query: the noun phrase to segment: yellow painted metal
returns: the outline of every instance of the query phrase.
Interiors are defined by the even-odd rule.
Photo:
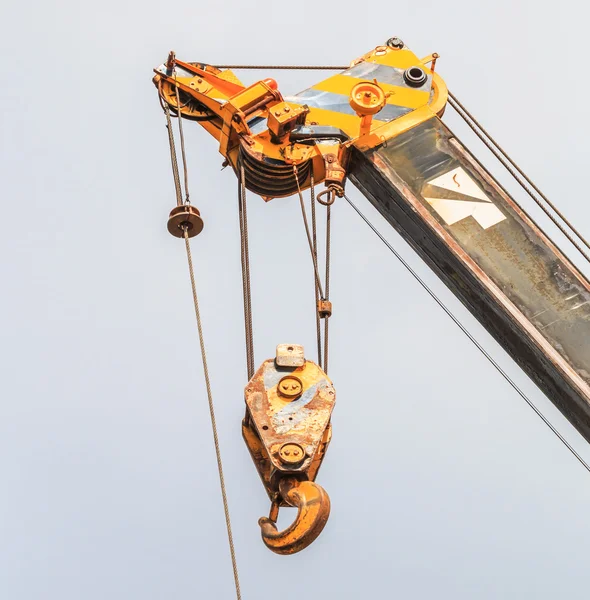
[[[448,94],[446,86],[441,78],[437,74],[433,74],[433,88],[431,101],[426,105],[419,108],[393,121],[372,128],[371,132],[352,141],[347,143],[347,145],[353,144],[363,151],[383,144],[436,115],[442,116],[445,108]]]
[[[339,95],[343,102],[336,102],[340,108],[347,105],[353,87],[363,82],[373,82],[382,89],[386,97],[385,108],[371,117],[311,106],[307,109],[304,95],[299,104],[292,99],[285,103],[273,80],[266,80],[244,87],[232,71],[221,71],[208,65],[197,65],[178,61],[172,56],[168,64],[157,69],[154,81],[158,87],[162,98],[172,109],[197,120],[220,143],[219,150],[237,172],[240,145],[246,144],[250,161],[260,161],[261,173],[265,171],[265,165],[284,165],[282,178],[289,173],[293,165],[311,164],[311,169],[299,184],[302,191],[310,186],[312,171],[316,184],[325,181],[331,171],[327,168],[321,139],[316,144],[290,141],[290,132],[295,123],[289,124],[284,112],[279,118],[271,112],[276,105],[289,106],[292,111],[303,115],[297,124],[304,121],[306,126],[328,126],[343,131],[350,139],[341,143],[336,155],[340,164],[345,167],[347,160],[347,149],[353,145],[364,150],[380,145],[435,115],[442,115],[447,101],[447,90],[443,81],[433,69],[439,55],[433,54],[421,59],[410,50],[379,46],[352,62],[353,66],[365,64],[381,65],[391,72],[389,81],[368,78],[364,79],[339,73],[315,84],[311,90]],[[417,89],[403,84],[402,73],[412,67],[420,67],[431,77],[431,90]],[[176,88],[191,100],[177,107],[175,98]],[[268,125],[253,133],[249,124],[263,119]],[[396,106],[400,107],[400,112],[410,111],[391,120],[392,108]],[[204,111],[210,118],[198,119],[198,110]],[[181,67],[179,74],[173,75],[173,65]],[[297,189],[290,188],[281,195],[289,195]],[[277,196],[269,193],[265,200]],[[392,69],[396,70],[395,78],[391,75]],[[384,70],[376,68],[376,75]]]
[[[386,103],[409,108],[417,108],[423,106],[428,103],[430,92],[424,91],[392,85],[384,82],[376,81],[386,95]],[[358,84],[366,82],[366,80],[340,74],[332,77],[313,86],[313,89],[349,96],[354,86]]]
[[[348,114],[315,107],[310,107],[310,112],[308,118],[308,122],[314,122],[320,125],[330,125],[343,131],[349,135],[354,140],[359,130],[359,117],[356,115]],[[379,120],[379,113],[373,119],[373,129],[386,124],[385,122]]]
[[[388,105],[395,105],[415,110],[388,123],[380,121],[378,112],[374,117],[369,131],[358,136],[359,128],[358,117],[330,110],[311,108],[310,116],[320,124],[328,124],[341,129],[351,136],[351,141],[347,145],[354,144],[364,149],[377,146],[437,114],[441,115],[446,103],[448,94],[443,79],[435,73],[429,73],[432,77],[432,87],[430,92],[397,86],[376,80],[377,84],[389,95],[386,101]],[[434,54],[422,59],[407,49],[398,50],[381,46],[352,62],[357,64],[367,62],[405,70],[413,66],[424,66],[432,61]],[[338,74],[314,85],[312,89],[348,96],[354,86],[362,80],[346,75]]]
[[[316,364],[303,358],[303,363],[298,366],[280,366],[273,358],[264,362],[245,387],[246,416],[242,424],[243,436],[272,504],[270,516],[259,521],[264,542],[271,550],[280,554],[292,554],[306,547],[319,535],[329,517],[330,503],[327,493],[314,482],[331,438],[330,418],[335,401],[335,391],[326,373]],[[280,505],[298,507],[298,514],[292,525],[282,531],[277,531],[276,522]]]
[[[259,519],[262,538],[266,546],[274,552],[278,554],[288,555],[301,551],[311,544],[319,535],[327,522],[330,512],[330,500],[328,495],[322,487],[312,481],[299,481],[291,476],[281,480],[281,494],[290,506],[298,508],[298,513],[294,523],[282,531],[278,531],[276,525],[276,515]]]

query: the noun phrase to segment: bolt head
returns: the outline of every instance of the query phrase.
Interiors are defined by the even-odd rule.
[[[389,48],[399,49],[403,48],[404,44],[404,43],[400,38],[396,37],[391,37],[387,42],[387,46],[391,47]]]
[[[291,399],[295,398],[301,395],[303,391],[303,385],[300,379],[292,375],[287,375],[280,380],[277,386],[277,390],[280,395],[285,397]]]
[[[302,462],[305,457],[305,453],[303,449],[299,444],[295,443],[286,443],[282,445],[279,451],[279,458],[284,464],[291,465],[295,465]]]

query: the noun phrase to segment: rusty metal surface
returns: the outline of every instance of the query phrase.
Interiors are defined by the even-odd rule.
[[[330,513],[330,502],[326,491],[314,482],[331,438],[330,420],[335,401],[335,391],[325,372],[316,364],[303,358],[303,347],[293,344],[282,344],[277,347],[277,358],[265,361],[245,387],[246,417],[242,424],[243,437],[271,501],[270,515],[259,520],[263,540],[269,549],[279,554],[292,554],[305,548],[316,539],[324,527]],[[294,522],[282,531],[277,531],[276,522],[280,505],[298,507],[298,513]]]
[[[331,302],[327,300],[318,300],[317,304],[317,308],[320,318],[326,318],[331,316],[333,307]]]
[[[387,146],[363,153],[355,152],[351,178],[385,217],[404,237],[590,442],[590,284],[451,133],[437,117],[388,142]]]
[[[284,477],[280,483],[280,493],[289,505],[298,508],[297,517],[290,526],[281,531],[277,531],[276,522],[278,515],[278,508],[272,507],[270,516],[259,519],[262,538],[266,546],[275,553],[285,555],[296,553],[306,548],[317,538],[324,528],[329,517],[331,505],[329,497],[322,487],[310,481],[300,481],[293,477]]]
[[[299,367],[305,365],[304,350],[303,346],[296,344],[278,344],[276,350],[276,356],[275,360],[278,367]]]
[[[307,478],[317,473],[317,461],[323,457],[329,440],[326,436],[335,399],[335,391],[327,375],[314,362],[306,361],[301,367],[279,367],[273,358],[263,363],[245,388],[245,399],[249,416],[248,425],[244,425],[244,437],[270,497],[274,497],[280,477],[285,473],[296,473]],[[304,454],[300,461],[293,462],[285,461],[285,456],[281,457],[281,449],[290,444],[299,446]],[[312,473],[308,472],[312,466],[316,467]],[[281,383],[287,391],[281,388]]]
[[[184,237],[184,230],[187,230],[189,238],[195,237],[202,231],[204,224],[198,209],[191,205],[183,205],[174,208],[170,214],[167,225],[168,231],[174,236],[180,238]]]

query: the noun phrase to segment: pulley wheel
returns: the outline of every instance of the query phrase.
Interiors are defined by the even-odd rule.
[[[183,238],[185,229],[186,229],[189,238],[195,237],[202,231],[204,224],[198,209],[190,205],[182,205],[173,209],[170,213],[167,226],[169,233],[178,238]]]

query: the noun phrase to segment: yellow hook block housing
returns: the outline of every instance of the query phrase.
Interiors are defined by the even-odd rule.
[[[327,521],[330,509],[329,496],[314,482],[331,438],[330,420],[335,400],[335,391],[326,373],[315,363],[302,359],[296,363],[300,366],[280,366],[283,362],[279,356],[263,363],[245,388],[246,415],[242,429],[244,438],[273,506],[270,517],[260,520],[264,543],[272,550],[281,554],[289,554],[303,549],[317,537]],[[298,508],[298,515],[293,525],[281,532],[277,532],[275,524],[279,506],[293,506]],[[297,345],[284,345],[290,349]]]

